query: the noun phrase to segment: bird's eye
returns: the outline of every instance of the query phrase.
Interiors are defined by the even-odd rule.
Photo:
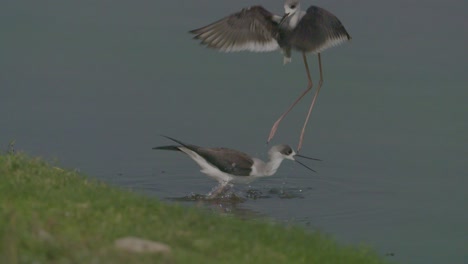
[[[288,155],[290,155],[292,152],[292,150],[289,150],[285,153]]]
[[[295,5],[291,5],[290,8],[293,9],[297,6]]]

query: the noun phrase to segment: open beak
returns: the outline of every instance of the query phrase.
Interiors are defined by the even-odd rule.
[[[322,161],[319,159],[313,158],[297,154],[293,156],[295,157],[299,157],[311,160]],[[298,163],[304,167],[310,170],[311,171],[316,172],[315,170],[309,167],[303,163],[299,161],[296,159],[293,160]]]
[[[289,16],[289,13],[285,13],[281,19],[279,25],[280,26],[284,23],[285,19]]]
[[[297,154],[296,153],[295,157],[299,157],[311,160],[322,161],[321,159],[314,158],[301,155]]]
[[[296,162],[306,168],[313,172],[317,172],[315,170],[309,167],[303,163],[297,160],[293,160]]]

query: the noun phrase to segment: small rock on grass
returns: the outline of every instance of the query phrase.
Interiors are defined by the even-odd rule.
[[[169,246],[163,243],[144,239],[136,237],[125,237],[116,240],[114,244],[119,249],[139,253],[161,253],[166,254],[170,253],[171,249]]]

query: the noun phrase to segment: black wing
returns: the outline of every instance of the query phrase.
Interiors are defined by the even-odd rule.
[[[243,9],[239,12],[233,14],[204,27],[190,31],[190,33],[195,34],[195,39],[201,40],[201,43],[211,48],[226,52],[230,52],[247,50],[257,52],[273,51],[279,48],[278,44],[276,40],[278,36],[278,24],[275,20],[273,14],[260,6],[255,6]]]
[[[225,148],[199,148],[196,152],[210,163],[220,169],[221,171],[238,176],[249,176],[251,172],[251,168],[254,162],[251,157],[244,153],[239,151]]]
[[[232,174],[238,176],[250,176],[251,168],[253,164],[253,160],[246,154],[242,152],[235,150],[224,148],[205,148],[194,145],[184,143],[176,139],[167,136],[161,135],[196,153],[205,159],[211,164],[226,173]],[[178,146],[163,146],[154,148],[152,149],[175,150],[180,150]]]
[[[180,151],[182,151],[179,148],[179,146],[170,145],[168,146],[162,146],[154,147],[151,149],[164,150]]]
[[[340,44],[351,39],[351,37],[337,17],[328,11],[322,8],[314,6],[310,6],[305,14],[291,33],[290,40],[291,45],[295,48],[303,51],[319,53],[329,48]]]
[[[171,140],[181,145],[186,148],[196,152],[197,149],[201,148],[201,147],[194,145],[187,144],[180,141],[176,139],[163,135],[161,135],[161,136]],[[168,146],[163,146],[155,147],[152,149],[169,150],[180,151],[179,146],[175,146],[172,145]]]

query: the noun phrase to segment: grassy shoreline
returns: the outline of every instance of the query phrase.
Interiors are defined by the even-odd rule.
[[[201,263],[387,263],[369,248],[339,245],[330,238],[322,234],[309,232],[299,227],[287,227],[261,220],[257,221],[249,221],[217,215],[196,209],[162,203],[153,198],[112,187],[74,172],[54,167],[38,158],[30,158],[21,154],[0,155],[0,229],[1,239],[0,262],[5,263]],[[162,242],[172,249],[169,254],[147,253],[135,253],[119,250],[114,245],[114,241],[127,235]]]

